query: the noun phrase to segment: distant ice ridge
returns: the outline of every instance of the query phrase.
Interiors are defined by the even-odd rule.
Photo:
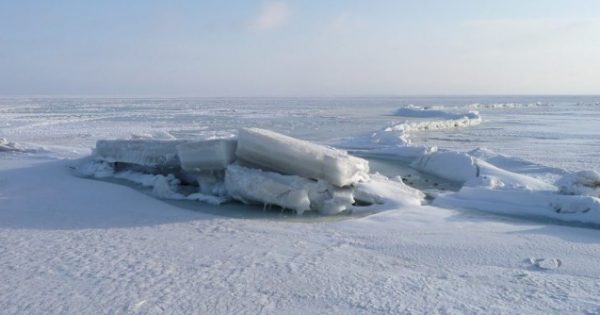
[[[526,108],[546,106],[551,106],[550,104],[539,102],[532,103],[483,103],[485,104],[480,103],[476,103],[470,104],[465,107],[475,109],[505,109],[522,108]]]
[[[114,178],[125,179],[152,189],[153,194],[161,198],[183,200],[198,200],[218,205],[232,199],[247,203],[274,205],[293,210],[299,214],[312,210],[328,215],[346,211],[373,211],[385,209],[392,205],[419,205],[424,198],[424,194],[400,182],[388,179],[381,175],[369,175],[368,161],[350,155],[346,152],[293,138],[267,130],[252,128],[240,129],[238,139],[229,138],[206,140],[165,140],[145,139],[123,140],[98,140],[95,156],[82,162],[78,169],[79,175],[98,178]],[[189,193],[191,186],[196,186],[193,193]]]
[[[419,120],[413,120],[400,123],[394,123],[389,126],[384,128],[369,135],[350,139],[342,143],[341,146],[351,149],[363,149],[374,150],[382,154],[388,153],[393,155],[404,154],[408,157],[417,157],[424,153],[422,148],[411,146],[411,134],[417,132],[435,130],[461,128],[478,125],[482,123],[482,119],[480,115],[477,111],[470,111],[461,113],[424,108],[411,105],[396,111],[395,115],[413,118],[419,118]],[[402,147],[402,150],[397,150],[398,147]]]

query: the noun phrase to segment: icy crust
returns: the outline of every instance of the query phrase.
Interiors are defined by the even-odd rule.
[[[224,169],[235,160],[235,150],[238,142],[234,139],[212,139],[214,140],[198,141],[191,141],[177,145],[176,148],[182,170],[189,171],[223,170]]]
[[[347,152],[315,144],[280,134],[267,130],[255,128],[244,128],[239,131],[236,154],[238,158],[264,168],[274,170],[286,174],[292,174],[313,179],[321,179],[339,187],[350,185],[366,178],[369,168],[367,161],[356,157],[350,156]]]
[[[96,155],[105,161],[114,162],[120,162],[136,164],[146,166],[179,167],[180,163],[177,154],[177,146],[186,142],[183,140],[166,140],[144,139],[134,139],[132,140],[98,140],[96,144]]]

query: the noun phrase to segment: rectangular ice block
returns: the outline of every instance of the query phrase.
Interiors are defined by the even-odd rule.
[[[235,160],[235,152],[237,141],[233,139],[213,139],[215,140],[195,141],[191,141],[177,145],[177,153],[183,170],[188,171],[221,170],[226,168],[229,164]]]
[[[241,159],[265,168],[275,170],[287,174],[297,175],[308,178],[325,180],[329,183],[339,187],[350,185],[357,182],[365,177],[369,170],[368,161],[350,155],[346,152],[308,142],[267,130],[255,128],[244,128],[239,130],[238,144],[236,152],[237,157]]]
[[[153,166],[176,167],[180,165],[178,160],[176,146],[185,142],[185,140],[159,140],[141,139],[139,140],[98,140],[96,144],[96,154],[101,158],[110,162],[116,162],[131,163],[146,166]]]

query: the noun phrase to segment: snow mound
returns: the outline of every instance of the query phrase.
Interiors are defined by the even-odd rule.
[[[556,185],[561,193],[569,195],[584,195],[596,197],[600,197],[600,173],[592,170],[586,171],[581,171],[574,173],[565,175],[556,182]]]
[[[235,156],[245,161],[261,167],[278,171],[285,174],[291,174],[313,179],[321,179],[339,187],[350,185],[356,183],[365,178],[369,170],[369,166],[366,160],[351,156],[347,152],[319,145],[280,134],[268,130],[253,128],[244,128],[239,131],[238,145]]]

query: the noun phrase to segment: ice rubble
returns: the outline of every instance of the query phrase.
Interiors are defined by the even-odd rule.
[[[344,211],[356,211],[360,209],[376,210],[393,199],[397,205],[411,205],[420,204],[424,197],[422,193],[399,182],[392,181],[381,175],[370,176],[368,162],[342,151],[293,138],[267,130],[253,128],[240,130],[238,139],[178,140],[135,139],[131,140],[101,140],[97,142],[95,158],[87,160],[78,167],[80,175],[99,178],[110,177],[124,179],[152,188],[153,193],[160,198],[197,200],[217,204],[233,199],[246,203],[274,205],[293,210],[300,214],[306,211],[315,210],[323,214],[334,214]],[[198,184],[197,192],[185,195],[180,187],[182,182],[189,182],[191,177]]]
[[[240,159],[268,169],[272,169],[287,174],[294,174],[313,179],[321,179],[339,187],[350,185],[364,179],[369,170],[368,161],[350,155],[346,152],[326,147],[280,134],[267,130],[255,128],[243,128],[239,132],[236,154]]]

